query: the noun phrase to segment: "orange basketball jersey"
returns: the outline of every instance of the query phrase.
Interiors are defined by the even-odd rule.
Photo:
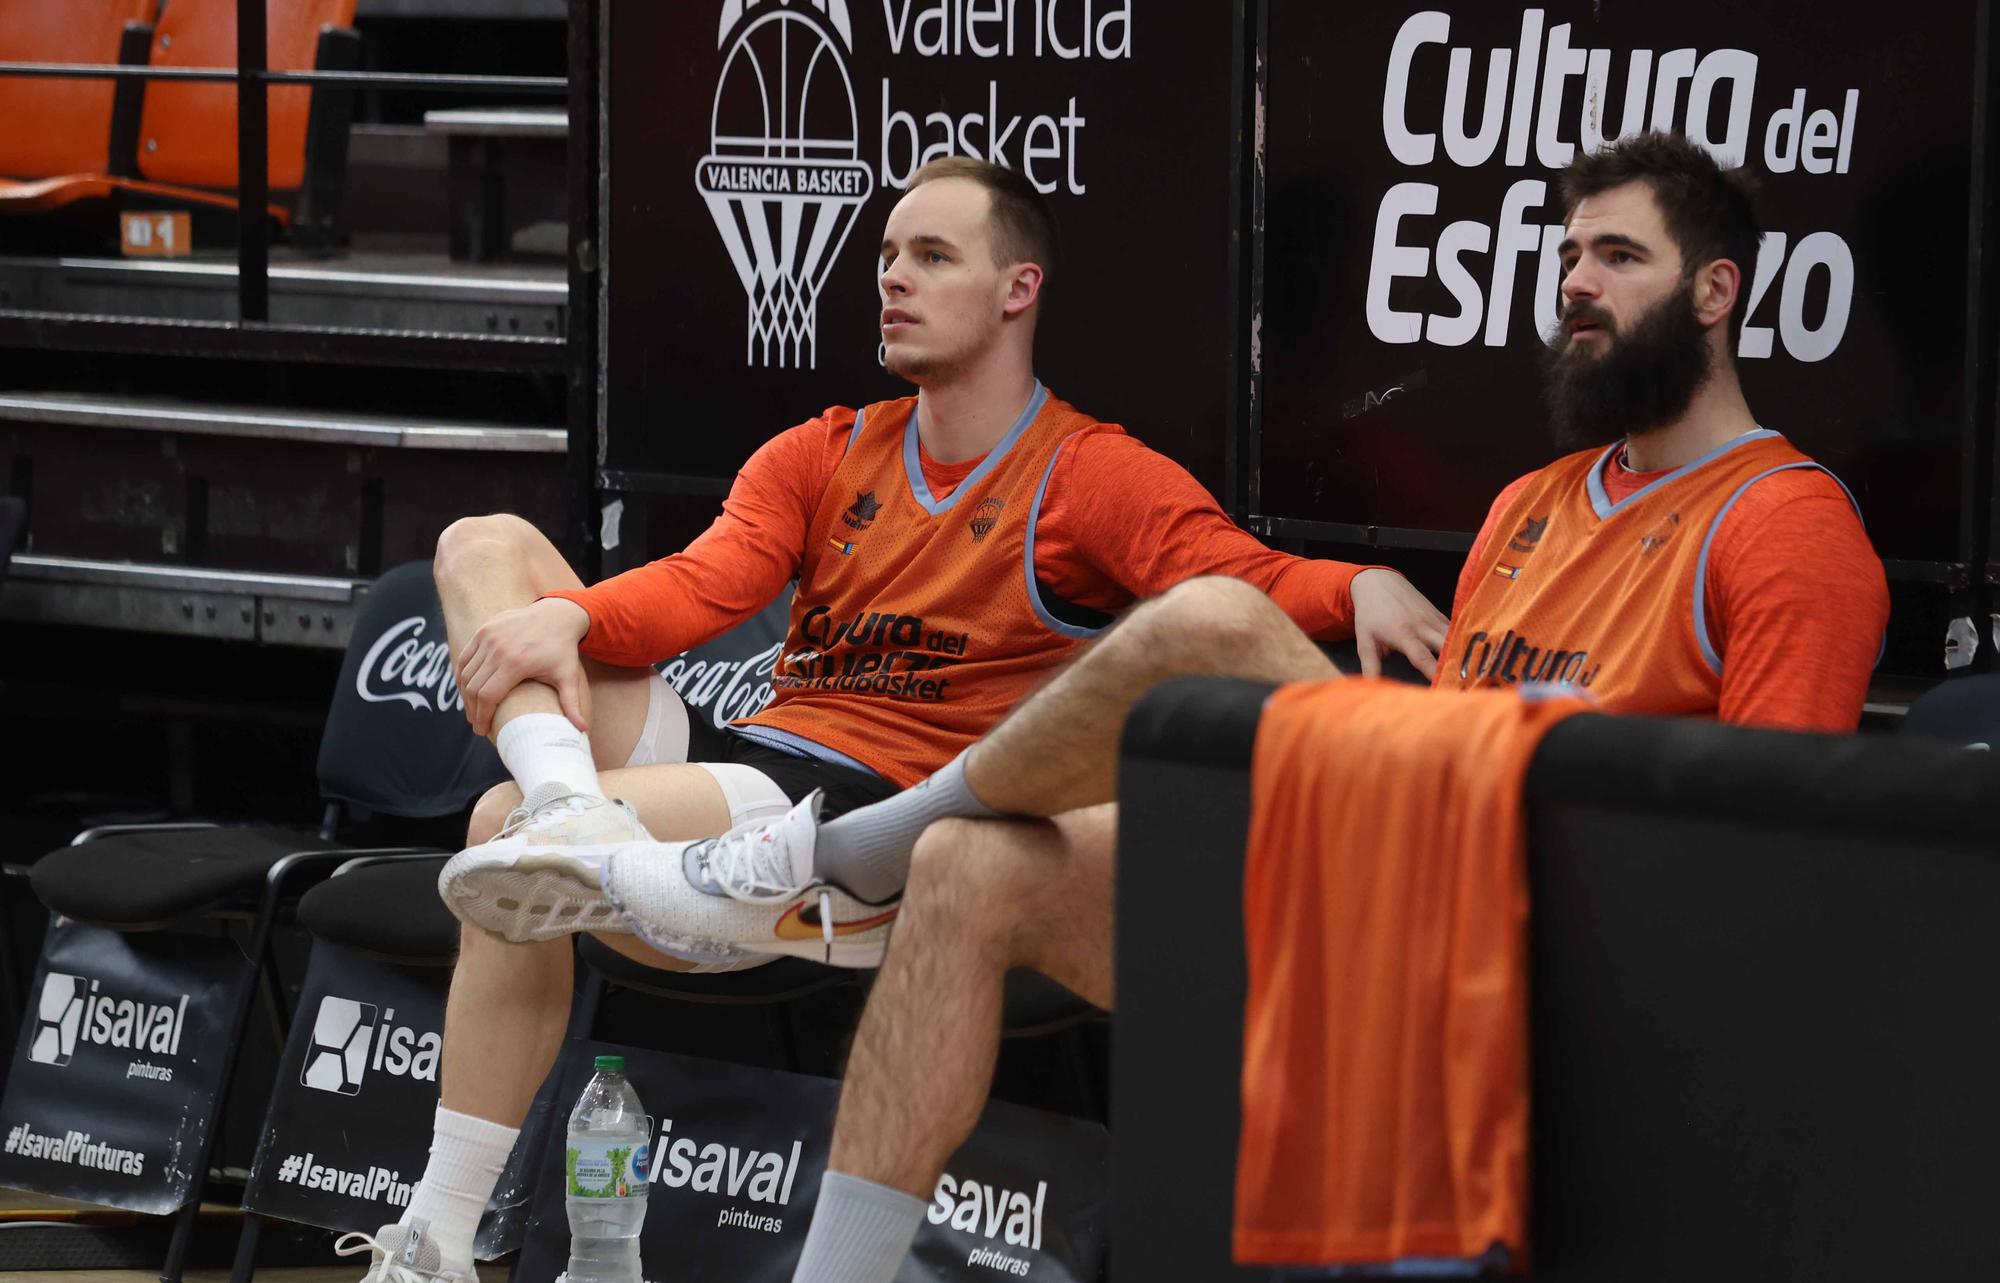
[[[869,767],[899,786],[909,786],[937,769],[991,728],[1032,686],[1097,630],[1064,623],[1052,615],[1034,579],[1034,526],[1054,463],[1065,444],[1087,433],[1123,431],[1095,422],[1037,386],[1021,417],[961,484],[942,500],[931,495],[920,461],[916,397],[878,403],[859,412],[844,456],[811,519],[784,652],[772,676],[774,702],[762,712],[735,725],[753,738],[779,741],[819,757],[825,748]]]
[[[1472,593],[1453,619],[1436,675],[1438,687],[1464,689],[1528,682],[1567,682],[1594,696],[1607,709],[1627,713],[1713,715],[1719,705],[1723,662],[1708,625],[1705,583],[1710,546],[1722,521],[1738,497],[1763,476],[1790,469],[1820,467],[1775,432],[1759,429],[1732,440],[1614,504],[1603,489],[1603,472],[1618,445],[1566,455],[1532,477],[1491,530]]]

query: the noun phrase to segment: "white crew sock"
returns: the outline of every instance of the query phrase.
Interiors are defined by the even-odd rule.
[[[587,736],[560,713],[529,713],[516,717],[503,726],[494,740],[500,757],[525,795],[550,782],[559,782],[574,792],[604,798]]]
[[[520,1130],[438,1106],[428,1164],[399,1223],[406,1226],[417,1220],[427,1221],[429,1235],[439,1248],[444,1269],[470,1272],[473,1246],[479,1222]]]
[[[915,1238],[928,1203],[899,1190],[830,1169],[823,1177],[813,1217],[793,1283],[892,1283]]]

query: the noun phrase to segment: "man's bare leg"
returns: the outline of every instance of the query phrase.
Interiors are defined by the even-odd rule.
[[[542,533],[523,519],[505,513],[457,520],[440,535],[433,567],[456,671],[474,634],[497,615],[529,605],[548,592],[583,587],[572,568]],[[582,662],[586,683],[580,693],[592,758],[599,769],[621,767],[628,761],[647,718],[650,672],[645,669],[618,668],[586,660]],[[561,702],[554,688],[540,681],[525,681],[499,701],[485,733],[496,741],[505,725],[526,714],[562,714]]]
[[[1161,681],[1178,676],[1219,675],[1282,682],[1333,678],[1338,670],[1267,596],[1239,580],[1210,577],[1188,581],[1137,607],[970,749],[932,777],[910,790],[827,823],[817,833],[814,872],[865,900],[882,901],[901,889],[918,835],[935,819],[953,816],[1009,815],[1046,817],[1110,801],[1115,797],[1116,751],[1124,720],[1138,698]]]
[[[825,1182],[795,1283],[886,1283],[894,1277],[944,1165],[975,1126],[990,1086],[998,1050],[1005,976],[1012,967],[1033,967],[1106,1010],[1113,1000],[1111,923],[1116,805],[1101,805],[1043,820],[945,820],[931,826],[917,843],[904,910],[852,1045]]]
[[[570,1015],[573,979],[572,943],[567,939],[515,945],[468,926],[461,931],[461,950],[448,998],[441,1065],[441,1097],[430,1161],[401,1223],[424,1220],[447,1269],[469,1269],[473,1232],[534,1096],[560,1050]],[[606,771],[604,785],[633,807],[650,832],[687,841],[721,833],[730,826],[729,806],[713,776],[697,766],[675,764]],[[475,808],[467,836],[469,846],[491,840],[521,799],[519,786],[506,783],[488,792]],[[627,934],[599,937],[620,952],[661,969],[682,970],[689,964],[657,953]]]

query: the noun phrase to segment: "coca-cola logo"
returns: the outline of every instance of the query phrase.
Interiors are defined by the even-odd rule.
[[[758,713],[771,702],[773,691],[770,679],[783,646],[782,638],[764,650],[740,659],[692,659],[684,654],[661,666],[661,673],[690,709],[704,709],[717,729],[732,721]]]
[[[384,632],[368,649],[356,674],[356,692],[361,699],[369,703],[402,702],[419,711],[455,712],[465,708],[451,662],[449,644],[444,640],[422,641],[431,621],[422,615],[405,618]]]

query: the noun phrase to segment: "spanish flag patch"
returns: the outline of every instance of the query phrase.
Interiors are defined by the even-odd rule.
[[[851,554],[855,546],[852,542],[844,542],[837,539],[830,539],[828,544],[842,555],[847,555]]]
[[[1494,570],[1495,575],[1504,579],[1511,580],[1517,579],[1521,572],[1521,567],[1502,564],[1497,564]]]

